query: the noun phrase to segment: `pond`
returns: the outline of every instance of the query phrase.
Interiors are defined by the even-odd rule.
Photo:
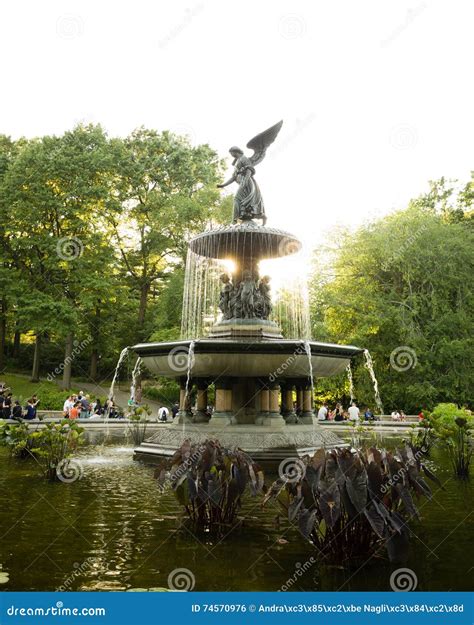
[[[171,492],[160,493],[153,477],[153,468],[133,461],[131,444],[117,437],[100,443],[96,437],[78,453],[83,469],[83,477],[71,484],[46,482],[39,477],[32,462],[10,459],[7,450],[0,448],[0,581],[10,578],[0,588],[5,591],[98,590],[167,587],[170,573],[180,567],[193,572],[196,591],[274,591],[288,585],[292,590],[358,591],[363,590],[390,591],[390,574],[403,565],[414,570],[418,580],[417,589],[426,591],[471,590],[474,571],[473,529],[474,523],[472,482],[455,480],[442,450],[435,449],[429,462],[444,485],[444,491],[433,485],[434,498],[419,502],[422,520],[412,522],[410,560],[402,565],[393,565],[381,556],[355,563],[349,568],[318,565],[316,551],[282,518],[279,527],[276,518],[279,510],[271,505],[262,510],[261,499],[247,496],[241,514],[245,519],[244,525],[220,540],[202,534],[197,539],[182,521],[181,509]]]

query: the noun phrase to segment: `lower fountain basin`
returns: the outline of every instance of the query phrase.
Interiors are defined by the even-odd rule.
[[[313,455],[316,450],[322,448],[332,448],[345,445],[336,434],[328,429],[323,428],[315,421],[313,425],[297,425],[277,427],[265,426],[239,425],[232,426],[227,424],[217,425],[212,423],[196,425],[188,424],[184,426],[174,423],[162,428],[134,450],[134,458],[148,463],[157,464],[163,459],[172,457],[176,450],[187,440],[195,444],[202,442],[208,439],[217,439],[224,446],[231,448],[239,447],[251,455],[254,460],[272,467],[287,459],[302,457],[307,454]]]
[[[189,368],[194,377],[209,377],[218,376],[243,377],[308,378],[311,374],[315,377],[326,377],[339,374],[346,368],[352,357],[363,352],[360,348],[353,346],[330,344],[311,341],[281,340],[255,341],[208,339],[201,339],[194,341],[186,340],[162,343],[151,343],[137,344],[132,348],[142,359],[146,367],[156,375],[176,378],[185,375]],[[309,349],[311,354],[311,368],[309,360]],[[191,349],[191,363],[188,355]]]

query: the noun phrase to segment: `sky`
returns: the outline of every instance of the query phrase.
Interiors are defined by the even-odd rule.
[[[443,176],[467,181],[473,168],[472,148],[474,144],[472,79],[474,4],[471,0],[336,0],[331,2],[316,0],[273,1],[263,0],[139,0],[129,1],[79,0],[14,1],[0,3],[0,47],[3,93],[0,102],[0,132],[14,137],[59,134],[80,122],[100,122],[110,135],[126,135],[139,125],[189,134],[192,143],[209,143],[230,165],[229,146],[244,146],[255,135],[283,118],[282,131],[257,169],[257,179],[264,198],[269,225],[286,229],[299,236],[308,248],[321,244],[335,225],[357,225],[400,207],[427,189],[428,180]]]

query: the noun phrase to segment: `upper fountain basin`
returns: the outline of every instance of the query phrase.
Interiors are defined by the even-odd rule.
[[[157,375],[176,378],[186,376],[189,369],[193,377],[211,378],[224,376],[229,377],[273,377],[273,379],[296,378],[308,378],[311,374],[315,377],[328,377],[342,372],[350,362],[351,357],[364,351],[359,347],[298,340],[276,340],[252,342],[212,339],[202,339],[194,341],[186,340],[162,343],[149,343],[137,344],[132,348],[142,359],[146,367]],[[193,343],[192,358],[187,356]],[[311,353],[311,368],[309,360],[308,346]]]
[[[189,248],[195,253],[206,257],[223,259],[243,257],[261,259],[283,257],[300,251],[301,243],[295,236],[282,230],[261,226],[252,221],[225,226],[203,232],[192,239],[189,243]]]

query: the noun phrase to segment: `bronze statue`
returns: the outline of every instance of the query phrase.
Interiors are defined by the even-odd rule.
[[[238,297],[240,299],[242,314],[243,318],[255,318],[255,309],[256,287],[255,281],[250,271],[244,271],[241,282],[239,286]]]
[[[223,319],[230,319],[233,317],[233,313],[231,303],[231,299],[233,290],[233,286],[231,281],[229,275],[225,273],[221,275],[220,279],[223,285],[220,295],[219,307],[223,314]]]
[[[263,319],[268,319],[271,313],[272,309],[271,297],[270,293],[271,289],[270,284],[271,277],[267,275],[262,277],[259,283],[258,288],[258,316]]]
[[[232,146],[229,151],[234,158],[232,163],[235,168],[232,177],[223,184],[217,185],[220,189],[234,182],[238,182],[239,186],[234,198],[234,205],[233,224],[239,219],[245,221],[255,218],[262,220],[264,226],[266,222],[266,218],[263,201],[260,190],[254,178],[256,165],[262,161],[265,156],[267,148],[274,142],[282,126],[283,120],[256,136],[247,143],[247,148],[254,150],[254,155],[246,157],[240,147]]]

